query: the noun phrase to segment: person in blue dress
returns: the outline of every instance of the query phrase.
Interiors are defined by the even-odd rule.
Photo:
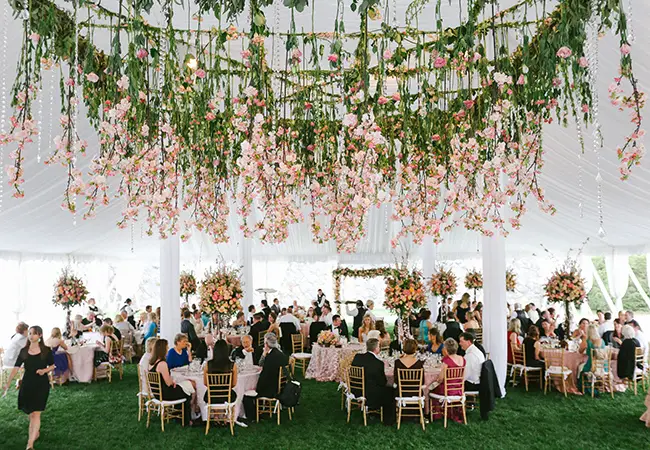
[[[192,360],[191,349],[191,345],[186,334],[178,333],[174,339],[174,346],[167,353],[166,360],[169,370],[179,367],[188,366]]]
[[[431,327],[428,332],[429,343],[427,347],[427,351],[431,353],[438,354],[442,354],[443,347],[444,347],[443,343],[443,339],[437,327]]]

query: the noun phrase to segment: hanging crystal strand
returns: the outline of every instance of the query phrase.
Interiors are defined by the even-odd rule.
[[[627,11],[626,18],[628,33],[627,39],[628,39],[629,44],[634,44],[634,43],[636,39],[632,23],[632,0],[628,0],[628,7]]]
[[[52,133],[53,135],[54,124],[53,120],[54,114],[54,103],[55,81],[55,67],[52,67],[50,75],[49,86],[48,88],[49,92],[49,101],[48,124],[48,136],[46,142],[46,148],[47,150],[53,141]]]
[[[131,221],[130,228],[130,235],[131,251],[132,255],[134,252],[134,226],[133,221]]]
[[[8,94],[7,87],[7,57],[8,37],[9,15],[9,2],[4,1],[3,6],[2,33],[2,47],[0,55],[0,61],[3,61],[2,70],[0,74],[0,134],[5,132],[7,108],[7,98]],[[0,213],[2,210],[2,205],[4,189],[4,173],[5,169],[4,164],[4,147],[0,147]]]
[[[397,28],[398,24],[397,13],[397,1],[395,0],[393,0],[392,9],[392,15],[391,13],[392,19],[392,24],[393,28]]]
[[[43,102],[42,98],[44,93],[42,79],[41,82],[42,86],[41,91],[38,96],[38,113],[37,117],[41,122],[41,129],[37,136],[37,163],[41,163],[41,153],[43,129],[43,126],[45,122],[43,116]]]
[[[580,144],[580,148],[578,154],[578,196],[579,202],[578,204],[579,216],[581,219],[584,217],[583,202],[584,198],[583,185],[583,162],[584,140],[582,133],[581,126],[579,119],[576,124],[579,144]]]

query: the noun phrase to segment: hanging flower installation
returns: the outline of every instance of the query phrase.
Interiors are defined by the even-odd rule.
[[[516,287],[516,275],[512,269],[508,269],[506,272],[506,291],[509,292],[514,292]]]
[[[49,0],[15,1],[11,3],[24,21],[22,52],[14,86],[14,113],[0,143],[10,147],[9,182],[18,198],[23,196],[24,164],[31,140],[40,132],[31,107],[39,92],[42,71],[61,65],[62,108],[61,129],[47,162],[62,164],[68,174],[63,206],[89,219],[118,196],[124,200],[121,228],[144,215],[151,235],[180,233],[185,241],[195,228],[219,243],[229,240],[228,214],[237,213],[243,233],[272,244],[286,241],[291,225],[307,220],[316,242],[334,241],[339,252],[353,252],[365,234],[369,210],[384,203],[393,205],[392,219],[398,226],[393,245],[406,235],[419,244],[426,235],[439,242],[443,233],[458,225],[488,235],[519,228],[527,199],[533,197],[544,211],[555,213],[539,182],[543,166],[542,125],[557,120],[566,126],[569,116],[580,126],[591,125],[597,130],[595,146],[601,146],[595,77],[598,32],[612,29],[620,37],[620,74],[609,89],[613,106],[632,111],[632,131],[618,150],[623,179],[643,156],[641,113],[645,100],[632,70],[632,35],[621,3],[602,0],[561,0],[550,11],[543,0],[528,0],[501,11],[497,0],[475,0],[455,29],[443,21],[445,2],[436,0],[434,30],[416,28],[426,2],[414,0],[406,10],[406,27],[399,27],[390,4],[381,15],[378,0],[335,2],[335,18],[329,29],[296,31],[295,16],[317,6],[304,0],[284,1],[195,1],[188,31],[171,26],[180,6],[168,0],[136,2],[116,12],[91,1],[72,2],[72,12]],[[79,105],[83,100],[88,120],[98,131],[99,147],[86,174],[78,168],[89,144],[77,133]],[[358,15],[358,29],[347,32],[343,18],[345,8]],[[151,24],[147,19],[155,3],[164,12],[161,24]],[[289,29],[278,29],[281,10],[291,16]],[[204,16],[216,16],[219,27],[202,28]],[[107,30],[113,38],[108,45],[100,40]],[[270,9],[277,19],[272,27],[266,17]],[[244,15],[251,20],[239,30],[232,24],[245,22]]]
[[[431,292],[434,296],[441,296],[443,299],[454,295],[457,291],[457,280],[455,275],[450,268],[448,271],[441,267],[437,272],[433,274],[429,281],[428,285]]]
[[[193,274],[189,272],[182,272],[180,275],[180,295],[185,298],[185,301],[188,302],[188,297],[195,294],[197,289],[197,283],[195,278]]]
[[[227,317],[231,316],[241,309],[241,301],[243,294],[239,271],[235,269],[230,268],[223,264],[218,269],[206,271],[205,277],[201,284],[199,289],[200,301],[199,305],[201,310],[210,314],[217,313]]]

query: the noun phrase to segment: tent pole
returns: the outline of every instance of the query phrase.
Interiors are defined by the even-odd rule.
[[[437,255],[436,252],[437,248],[433,241],[432,236],[426,236],[420,246],[420,253],[422,260],[422,267],[423,283],[427,283],[435,271],[436,259]],[[438,298],[430,293],[431,292],[426,288],[427,303],[427,307],[431,312],[431,321],[434,322],[437,320],[438,304]]]
[[[160,336],[168,341],[172,345],[175,335],[180,332],[180,318],[179,314],[180,302],[180,245],[179,236],[176,234],[160,240],[160,281],[161,303],[160,332]]]

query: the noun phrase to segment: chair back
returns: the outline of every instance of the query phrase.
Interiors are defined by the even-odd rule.
[[[444,382],[444,388],[445,396],[460,396],[464,395],[464,377],[465,367],[453,367],[455,368],[447,367]]]
[[[365,397],[365,389],[364,368],[356,366],[350,366],[348,369],[348,374],[347,378],[349,390],[351,393],[358,397]]]
[[[635,347],[635,362],[637,367],[645,367],[644,358],[644,352],[643,348],[639,347]]]
[[[291,372],[291,365],[286,365],[288,366],[282,366],[279,368],[278,385],[278,389],[277,393],[280,394],[287,383],[289,381],[288,376]]]
[[[475,330],[474,328],[475,339],[477,342],[482,344],[483,342],[483,332],[482,328],[476,328]]]
[[[513,362],[516,366],[517,365],[525,366],[526,358],[525,351],[525,347],[522,345],[520,350],[515,349],[515,347],[510,347],[512,348],[513,358]]]
[[[421,387],[424,383],[424,369],[400,369],[398,371],[398,397],[421,397]]]
[[[162,401],[162,396],[161,375],[157,372],[148,371],[146,372],[148,391],[152,398]]]
[[[390,349],[390,343],[392,343],[388,340],[380,340],[380,351],[389,351]]]
[[[121,358],[122,354],[123,347],[124,341],[125,340],[121,339],[117,341],[111,341],[111,348],[110,350],[111,356]]]
[[[304,348],[303,341],[303,336],[300,334],[293,334],[291,335],[292,345],[292,353],[302,353]]]
[[[279,339],[283,351],[288,352],[292,351],[292,336],[298,332],[294,323],[286,322],[284,323],[280,323],[279,326],[281,331],[281,335],[282,335]]]
[[[258,346],[263,346],[264,344],[264,339],[267,333],[268,333],[268,328],[267,330],[261,331],[258,334],[258,341],[257,339]]]
[[[557,367],[564,368],[564,349],[546,349],[543,351],[544,357],[545,366],[547,370],[551,367]]]
[[[138,388],[140,392],[145,392],[148,394],[150,394],[147,383],[144,382],[143,378],[147,378],[145,377],[147,376],[143,377],[143,370],[138,364],[137,368],[138,382]]]
[[[208,404],[211,405],[226,403],[231,403],[231,392],[232,372],[227,373],[207,374],[207,390]]]
[[[608,347],[598,349],[596,348],[591,349],[591,359],[592,361],[591,372],[599,374],[608,373],[611,366],[610,362],[611,358],[611,351],[609,347]]]

